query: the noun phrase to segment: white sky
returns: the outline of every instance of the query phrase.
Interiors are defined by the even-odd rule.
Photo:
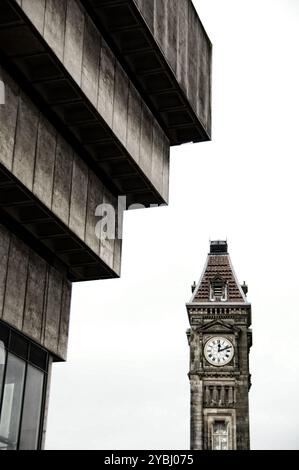
[[[191,296],[190,284],[199,278],[209,247],[209,238],[227,238],[232,261],[240,282],[247,281],[253,312],[253,346],[250,358],[253,385],[250,394],[251,443],[253,449],[299,449],[299,339],[298,272],[299,262],[298,185],[299,131],[299,0],[194,0],[195,5],[214,46],[213,67],[213,142],[172,148],[170,183],[170,207],[129,212],[125,216],[122,271],[122,279],[74,285],[68,363],[54,365],[49,415],[47,449],[189,449],[189,412],[188,349],[185,332],[188,326],[185,304]]]

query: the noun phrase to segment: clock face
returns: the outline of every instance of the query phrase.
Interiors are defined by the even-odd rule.
[[[213,337],[209,339],[206,343],[204,347],[204,354],[207,361],[211,364],[215,366],[223,366],[227,364],[232,360],[234,353],[234,349],[233,345],[230,340],[224,337]]]

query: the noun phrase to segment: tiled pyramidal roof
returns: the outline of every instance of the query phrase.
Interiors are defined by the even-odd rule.
[[[191,303],[208,303],[206,302],[216,303],[210,297],[210,290],[212,281],[219,278],[227,285],[227,294],[226,299],[221,301],[221,304],[226,303],[247,303],[246,298],[238,281],[231,262],[230,257],[227,251],[227,246],[226,242],[211,242],[211,251],[208,255],[206,263],[200,280],[194,291],[191,299]],[[221,245],[222,247],[221,251],[218,250]]]

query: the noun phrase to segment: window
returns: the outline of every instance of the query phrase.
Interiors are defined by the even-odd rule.
[[[24,407],[22,423],[19,449],[24,450],[36,449],[38,444],[38,435],[41,412],[43,390],[44,374],[34,367],[33,368],[29,363],[27,371],[26,390],[25,389]]]
[[[213,451],[214,450],[228,450],[228,427],[227,423],[223,420],[215,421],[213,425],[212,446]]]
[[[215,301],[223,301],[227,300],[227,285],[225,281],[219,277],[215,277],[212,281],[210,285],[210,300]]]
[[[6,352],[4,342],[0,340],[0,404],[1,402],[2,390],[3,386],[3,382],[5,369],[6,359]]]
[[[16,450],[17,448],[19,426],[20,422],[25,373],[25,362],[10,353],[8,355],[6,372],[5,377],[4,390],[2,402],[2,408],[0,424],[0,448],[7,450]]]
[[[47,378],[48,352],[33,343],[0,322],[0,450],[32,450],[39,449],[41,445],[43,410]]]

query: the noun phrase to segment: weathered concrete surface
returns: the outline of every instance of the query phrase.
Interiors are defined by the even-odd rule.
[[[191,0],[128,0],[138,8],[156,42],[160,48],[180,86],[187,97],[194,111],[209,133],[211,133],[211,72],[212,46]],[[93,103],[96,103],[96,85],[99,67],[102,71],[99,57],[103,52],[103,74],[107,65],[105,58],[106,46],[101,35],[95,28],[90,17],[86,13],[81,3],[75,0],[20,0],[19,3],[32,22],[37,28],[78,83],[88,92]],[[112,74],[116,61],[112,57],[112,62],[108,67]],[[86,79],[93,91],[87,91]],[[106,109],[104,105],[100,110],[105,113]],[[102,3],[93,2],[97,7]]]
[[[152,165],[153,153],[151,141],[154,130],[166,144],[167,139],[163,131],[122,67],[87,13],[79,0],[35,0],[25,1],[18,2],[28,17],[52,49],[71,76],[81,88],[100,115],[112,130],[118,140],[129,153],[134,163],[138,165],[146,177],[160,195],[168,194],[168,180],[160,178],[160,174],[155,173]],[[160,153],[156,147],[155,159],[159,158],[164,172],[168,173],[169,159],[165,159],[165,154],[161,148]],[[139,123],[136,127],[132,125],[132,114],[128,109],[129,102],[134,115],[134,122]],[[129,183],[128,189],[133,190]],[[126,186],[121,193],[125,193]]]
[[[212,46],[194,7],[191,0],[132,0],[137,6],[145,20],[150,30],[160,47],[180,85],[188,98],[193,109],[206,128],[209,134],[211,133],[211,70]]]
[[[90,168],[86,165],[57,131],[41,114],[26,95],[20,90],[14,81],[7,73],[0,69],[0,78],[5,82],[6,90],[6,104],[0,107],[0,162],[54,214],[56,218],[60,221],[113,270],[120,275],[120,239],[113,245],[97,238],[95,231],[96,223],[100,220],[95,215],[96,207],[102,203],[105,194],[105,202],[111,204],[117,212],[117,198],[108,191]]]
[[[71,284],[63,275],[48,264],[24,243],[0,224],[0,247],[1,253],[0,276],[0,319],[12,326],[49,350],[56,357],[66,360],[71,294]]]
[[[81,0],[81,4],[88,12],[117,56],[131,79],[169,139],[171,145],[178,145],[188,142],[199,142],[211,139],[211,77],[212,45],[202,25],[191,0],[112,0],[105,2],[98,0]]]

